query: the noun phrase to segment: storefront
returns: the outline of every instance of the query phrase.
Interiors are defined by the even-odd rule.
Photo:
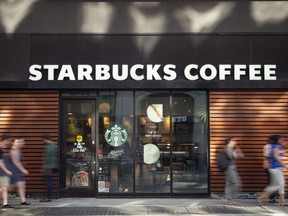
[[[95,3],[83,1],[67,2],[38,1],[16,29],[0,28],[0,43],[3,51],[0,55],[0,102],[2,106],[0,116],[0,133],[25,138],[27,143],[23,151],[26,164],[31,174],[27,178],[27,192],[33,194],[46,192],[42,177],[39,172],[44,146],[41,140],[42,133],[50,133],[59,146],[59,173],[54,175],[55,193],[61,197],[109,197],[113,196],[144,197],[206,197],[223,190],[224,178],[215,165],[215,156],[218,149],[223,147],[226,136],[236,136],[247,157],[239,163],[240,174],[243,178],[244,192],[260,192],[266,183],[266,177],[261,168],[262,146],[270,133],[287,135],[287,71],[288,31],[285,16],[272,25],[267,17],[267,24],[258,24],[262,21],[253,9],[260,6],[255,2],[223,1],[167,3]],[[92,12],[100,9],[107,12],[106,16],[107,26],[97,21]],[[209,22],[203,25],[203,19],[188,16],[196,11],[204,16],[215,15],[213,23]],[[137,12],[147,17],[144,26],[137,23]],[[281,12],[279,6],[267,1],[262,7],[275,8]],[[185,17],[197,21],[198,25],[189,25],[183,21]],[[93,18],[100,30],[85,19]],[[65,15],[63,9],[71,12],[75,16]],[[44,16],[48,11],[56,16]],[[119,13],[123,9],[128,13]]]
[[[96,194],[102,196],[113,194],[147,196],[172,195],[192,193],[199,196],[208,195],[208,132],[207,109],[207,92],[203,91],[111,91],[85,92],[74,94],[63,92],[62,96],[63,116],[62,137],[64,145],[62,146],[61,155],[62,184],[66,186],[65,192],[70,194]]]

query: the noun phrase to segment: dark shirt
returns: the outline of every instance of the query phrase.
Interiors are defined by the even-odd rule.
[[[4,156],[5,157],[3,152],[1,148],[0,149],[0,160],[2,160],[4,164]],[[7,174],[2,170],[4,169],[0,168],[0,176],[4,176]]]
[[[1,148],[0,149],[0,160],[3,160],[3,156],[4,154]]]
[[[234,149],[230,147],[226,146],[225,149],[227,155],[230,160],[230,165],[232,166],[236,166],[236,164],[234,154]]]

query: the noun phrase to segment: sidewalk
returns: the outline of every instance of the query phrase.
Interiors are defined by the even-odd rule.
[[[218,215],[225,216],[235,215],[244,216],[257,216],[270,215],[281,216],[288,215],[288,207],[280,207],[279,204],[268,204],[264,206],[259,206],[256,199],[240,199],[236,201],[240,203],[240,205],[223,205],[223,200],[219,199],[203,199],[163,198],[104,198],[63,198],[47,203],[42,203],[35,199],[29,199],[27,200],[33,204],[28,207],[23,207],[16,203],[19,199],[12,200],[11,204],[15,205],[15,209],[7,210],[0,210],[0,216],[39,216],[43,215],[56,216],[66,216],[83,215],[81,216],[106,215],[176,215],[183,216],[190,215],[209,215],[214,216]]]

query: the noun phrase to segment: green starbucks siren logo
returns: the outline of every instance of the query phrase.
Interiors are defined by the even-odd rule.
[[[126,142],[128,135],[126,130],[123,126],[115,124],[115,125],[110,126],[106,131],[105,134],[105,139],[109,145],[110,144],[112,146],[117,147],[122,145]]]

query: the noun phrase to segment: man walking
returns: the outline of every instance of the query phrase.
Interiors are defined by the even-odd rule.
[[[238,173],[236,164],[236,160],[244,157],[244,155],[242,151],[238,145],[235,137],[228,137],[226,141],[226,145],[225,150],[227,155],[230,160],[230,164],[225,172],[226,179],[225,190],[225,199],[226,199],[225,203],[226,205],[230,205],[239,204],[232,200],[235,196],[237,192],[241,189],[242,183],[240,177]]]
[[[46,145],[46,147],[44,155],[43,166],[42,168],[45,176],[47,188],[47,191],[46,198],[40,200],[40,202],[50,202],[51,200],[52,191],[53,187],[52,179],[53,171],[55,172],[56,168],[57,169],[56,148],[57,147],[55,142],[54,142],[49,134],[44,134],[42,138],[44,142]]]
[[[7,136],[2,136],[0,139],[0,193],[2,196],[2,202],[3,204],[2,209],[3,209],[13,208],[14,207],[8,204],[8,189],[10,181],[9,175],[10,176],[12,176],[12,172],[9,171],[6,166],[4,161],[6,156],[4,154],[2,149],[7,147],[5,146],[11,143],[11,142],[10,138]]]

